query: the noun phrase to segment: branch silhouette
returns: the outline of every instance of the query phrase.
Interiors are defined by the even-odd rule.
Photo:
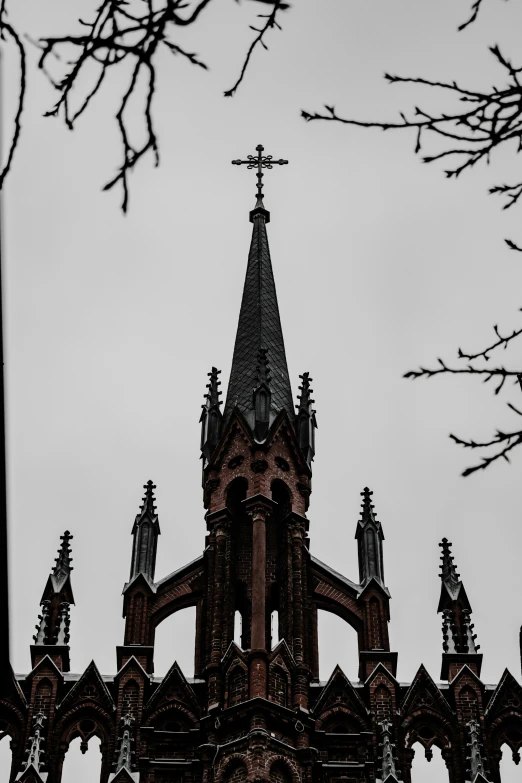
[[[436,153],[422,157],[424,163],[442,161],[448,164],[445,173],[448,178],[456,178],[480,162],[490,163],[492,153],[502,144],[516,140],[516,153],[522,152],[522,68],[516,68],[501,52],[498,46],[492,46],[489,50],[504,72],[505,84],[502,88],[491,87],[488,91],[465,89],[456,82],[435,81],[418,77],[407,77],[385,74],[385,79],[391,84],[413,84],[444,91],[457,103],[453,110],[435,113],[415,106],[408,116],[402,111],[398,122],[364,121],[342,117],[334,107],[325,105],[325,112],[310,112],[302,109],[301,115],[307,121],[330,121],[366,128],[376,128],[385,131],[396,130],[412,132],[415,138],[415,153],[421,153],[425,137],[436,139],[443,147]],[[522,181],[512,184],[502,184],[491,187],[489,193],[501,196],[504,200],[503,209],[508,209],[517,204],[522,194]],[[512,240],[506,240],[509,247],[515,250],[521,250]]]
[[[453,375],[464,374],[482,377],[484,383],[493,379],[495,384],[494,394],[498,395],[502,390],[507,380],[511,378],[522,387],[522,372],[518,370],[512,370],[500,365],[494,367],[478,366],[474,363],[477,359],[488,362],[492,353],[496,350],[501,348],[505,350],[522,332],[522,328],[505,335],[501,334],[496,324],[494,328],[496,339],[483,349],[474,353],[466,352],[458,348],[458,359],[468,360],[466,366],[456,367],[448,366],[441,358],[437,359],[438,367],[432,368],[421,367],[417,370],[407,372],[403,377],[413,379],[433,377],[437,375]],[[498,429],[493,437],[485,441],[477,441],[473,439],[463,439],[453,434],[449,436],[455,443],[469,449],[485,449],[491,452],[482,457],[480,462],[464,470],[462,474],[465,478],[477,471],[485,469],[501,458],[509,462],[508,453],[514,448],[522,443],[522,428],[508,433]],[[522,416],[522,412],[511,403],[507,403],[508,407],[518,415]]]
[[[20,70],[20,84],[18,96],[17,106],[14,119],[14,127],[9,141],[7,145],[7,153],[5,163],[0,162],[0,190],[8,174],[11,169],[15,153],[17,149],[21,132],[21,120],[24,108],[24,104],[26,92],[26,55],[24,46],[21,37],[12,25],[8,22],[8,18],[6,0],[0,0],[0,40],[6,44],[13,43],[17,50]]]
[[[60,36],[43,37],[30,41],[41,50],[38,65],[58,93],[58,99],[45,116],[61,117],[69,129],[74,129],[76,121],[89,109],[92,101],[102,88],[109,72],[117,71],[123,75],[123,92],[114,110],[121,144],[122,156],[116,174],[103,186],[106,191],[118,185],[122,190],[122,211],[128,211],[130,173],[145,156],[151,155],[155,165],[159,165],[159,145],[153,117],[153,103],[155,95],[158,53],[164,48],[191,64],[206,70],[208,65],[194,53],[188,51],[172,39],[175,29],[196,24],[212,0],[160,0],[159,5],[149,0],[137,0],[132,5],[126,0],[102,0],[89,21],[78,19],[79,30]],[[265,35],[273,28],[281,29],[276,17],[278,13],[289,9],[290,5],[282,0],[252,0],[272,7],[270,13],[256,15],[265,21],[260,28],[251,28],[257,33],[247,52],[236,83],[224,95],[233,96],[244,78],[254,52],[259,45],[266,49]],[[10,35],[19,48],[22,67],[21,94],[11,154],[2,173],[4,178],[9,170],[20,133],[25,87],[25,52],[20,37],[6,22],[5,0],[0,0],[0,30],[3,35]],[[131,99],[142,100],[142,128],[137,128],[130,118],[128,110]],[[94,65],[96,77],[88,81]],[[56,76],[52,73],[57,67],[60,73]]]

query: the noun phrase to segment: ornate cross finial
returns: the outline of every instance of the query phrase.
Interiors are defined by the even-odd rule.
[[[262,168],[272,169],[274,164],[283,165],[288,164],[288,160],[280,159],[275,161],[271,155],[265,156],[261,155],[265,148],[261,145],[256,146],[257,156],[252,155],[248,155],[246,160],[237,159],[232,161],[232,164],[237,165],[245,164],[250,169],[257,168],[257,197],[258,201],[263,199],[262,184],[263,173]]]

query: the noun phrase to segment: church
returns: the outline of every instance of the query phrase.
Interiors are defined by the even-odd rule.
[[[518,765],[522,743],[522,688],[507,669],[497,685],[481,682],[481,657],[472,620],[472,608],[447,539],[441,541],[441,589],[438,610],[442,620],[440,684],[435,682],[421,664],[412,683],[397,681],[397,653],[389,647],[390,597],[384,570],[384,530],[376,511],[372,489],[362,487],[360,519],[353,521],[360,570],[352,581],[313,555],[313,534],[307,514],[311,498],[316,423],[311,376],[303,370],[298,395],[294,397],[288,371],[267,233],[270,214],[263,204],[262,171],[287,162],[266,157],[260,144],[256,154],[235,162],[257,172],[257,200],[250,214],[252,234],[228,388],[222,402],[218,368],[211,368],[201,418],[202,491],[205,514],[201,526],[202,555],[167,576],[156,576],[155,565],[160,527],[152,481],[147,482],[142,503],[133,525],[129,575],[123,591],[124,638],[116,651],[117,672],[101,674],[93,662],[80,676],[69,672],[69,609],[73,601],[71,533],[66,531],[44,590],[31,652],[32,672],[16,676],[0,704],[0,731],[10,737],[12,753],[11,783],[60,783],[68,746],[79,737],[84,751],[93,736],[101,740],[101,783],[424,783],[411,774],[414,755],[422,748],[428,761],[436,747],[443,756],[449,783],[500,783],[500,761],[507,747]],[[194,678],[187,678],[175,662],[164,677],[154,676],[155,630],[167,617],[188,606],[196,609]],[[326,683],[319,679],[317,611],[329,611],[350,625],[357,633],[359,665],[356,683],[337,666]]]

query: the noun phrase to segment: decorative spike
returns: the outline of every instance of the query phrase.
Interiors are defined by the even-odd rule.
[[[134,722],[134,718],[130,710],[121,717],[122,731],[117,763],[115,771],[116,775],[120,770],[125,769],[132,773],[133,770],[133,752],[132,747],[134,740],[131,727]]]
[[[142,504],[140,510],[140,515],[143,515],[148,512],[152,516],[156,516],[156,507],[155,502],[154,491],[156,488],[156,486],[151,479],[143,487],[145,490],[145,494],[142,500]]]
[[[299,402],[296,406],[297,411],[296,432],[299,445],[309,466],[310,466],[315,454],[315,430],[317,427],[316,412],[313,408],[314,401],[312,398],[311,379],[308,372],[304,372],[300,377],[302,384],[299,388],[301,393],[298,398]]]
[[[258,383],[257,389],[262,385],[269,387],[271,378],[270,375],[270,370],[268,360],[268,351],[264,348],[260,348],[258,352],[257,377]]]
[[[384,585],[383,558],[382,542],[384,538],[381,523],[377,520],[374,505],[371,501],[373,492],[366,486],[361,493],[363,499],[362,503],[361,516],[357,524],[355,536],[358,542],[359,576],[361,584],[366,584],[370,578],[375,578]]]
[[[440,576],[443,582],[453,591],[460,585],[460,576],[457,572],[451,552],[450,547],[453,545],[444,537],[439,545],[442,549],[441,562],[442,560]]]
[[[219,387],[221,384],[218,377],[222,371],[212,366],[212,372],[208,373],[209,381],[200,419],[201,429],[201,438],[200,447],[204,461],[203,466],[204,470],[214,451],[220,439],[222,428],[222,414],[220,408],[221,404]]]
[[[58,551],[58,555],[55,561],[55,565],[53,570],[53,574],[58,581],[60,581],[68,576],[73,569],[71,565],[72,562],[70,541],[74,538],[67,529],[61,537],[62,544]]]

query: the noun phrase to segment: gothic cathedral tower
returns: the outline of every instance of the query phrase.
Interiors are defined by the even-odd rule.
[[[414,743],[419,743],[429,760],[434,745],[441,749],[450,783],[500,783],[501,746],[509,746],[517,764],[522,740],[522,688],[507,670],[498,686],[485,686],[480,678],[482,660],[471,620],[471,606],[445,538],[442,543],[441,595],[438,609],[443,619],[441,684],[436,684],[422,665],[412,683],[397,682],[397,653],[389,649],[390,594],[384,577],[383,530],[367,487],[363,489],[360,520],[354,522],[359,562],[359,581],[351,581],[314,557],[310,545],[308,512],[317,426],[309,372],[302,373],[296,406],[293,401],[267,235],[270,214],[264,207],[261,189],[262,169],[279,162],[259,154],[245,162],[258,173],[258,199],[250,215],[252,235],[227,395],[222,406],[218,369],[212,367],[201,417],[202,482],[207,533],[201,557],[156,581],[155,562],[160,528],[152,480],[146,484],[142,506],[134,521],[130,574],[124,589],[125,640],[117,649],[117,674],[102,677],[93,661],[81,676],[69,673],[69,608],[72,603],[70,534],[65,532],[57,559],[42,596],[39,620],[31,651],[33,671],[13,679],[10,693],[0,701],[0,729],[10,735],[13,759],[10,783],[60,783],[69,742],[80,736],[84,750],[92,736],[100,737],[102,756],[101,783],[410,783]],[[195,676],[188,680],[175,662],[164,678],[154,677],[154,639],[157,626],[175,611],[191,606],[196,607]],[[326,683],[319,680],[317,610],[333,612],[356,630],[359,650],[358,679],[352,682],[338,666]]]

